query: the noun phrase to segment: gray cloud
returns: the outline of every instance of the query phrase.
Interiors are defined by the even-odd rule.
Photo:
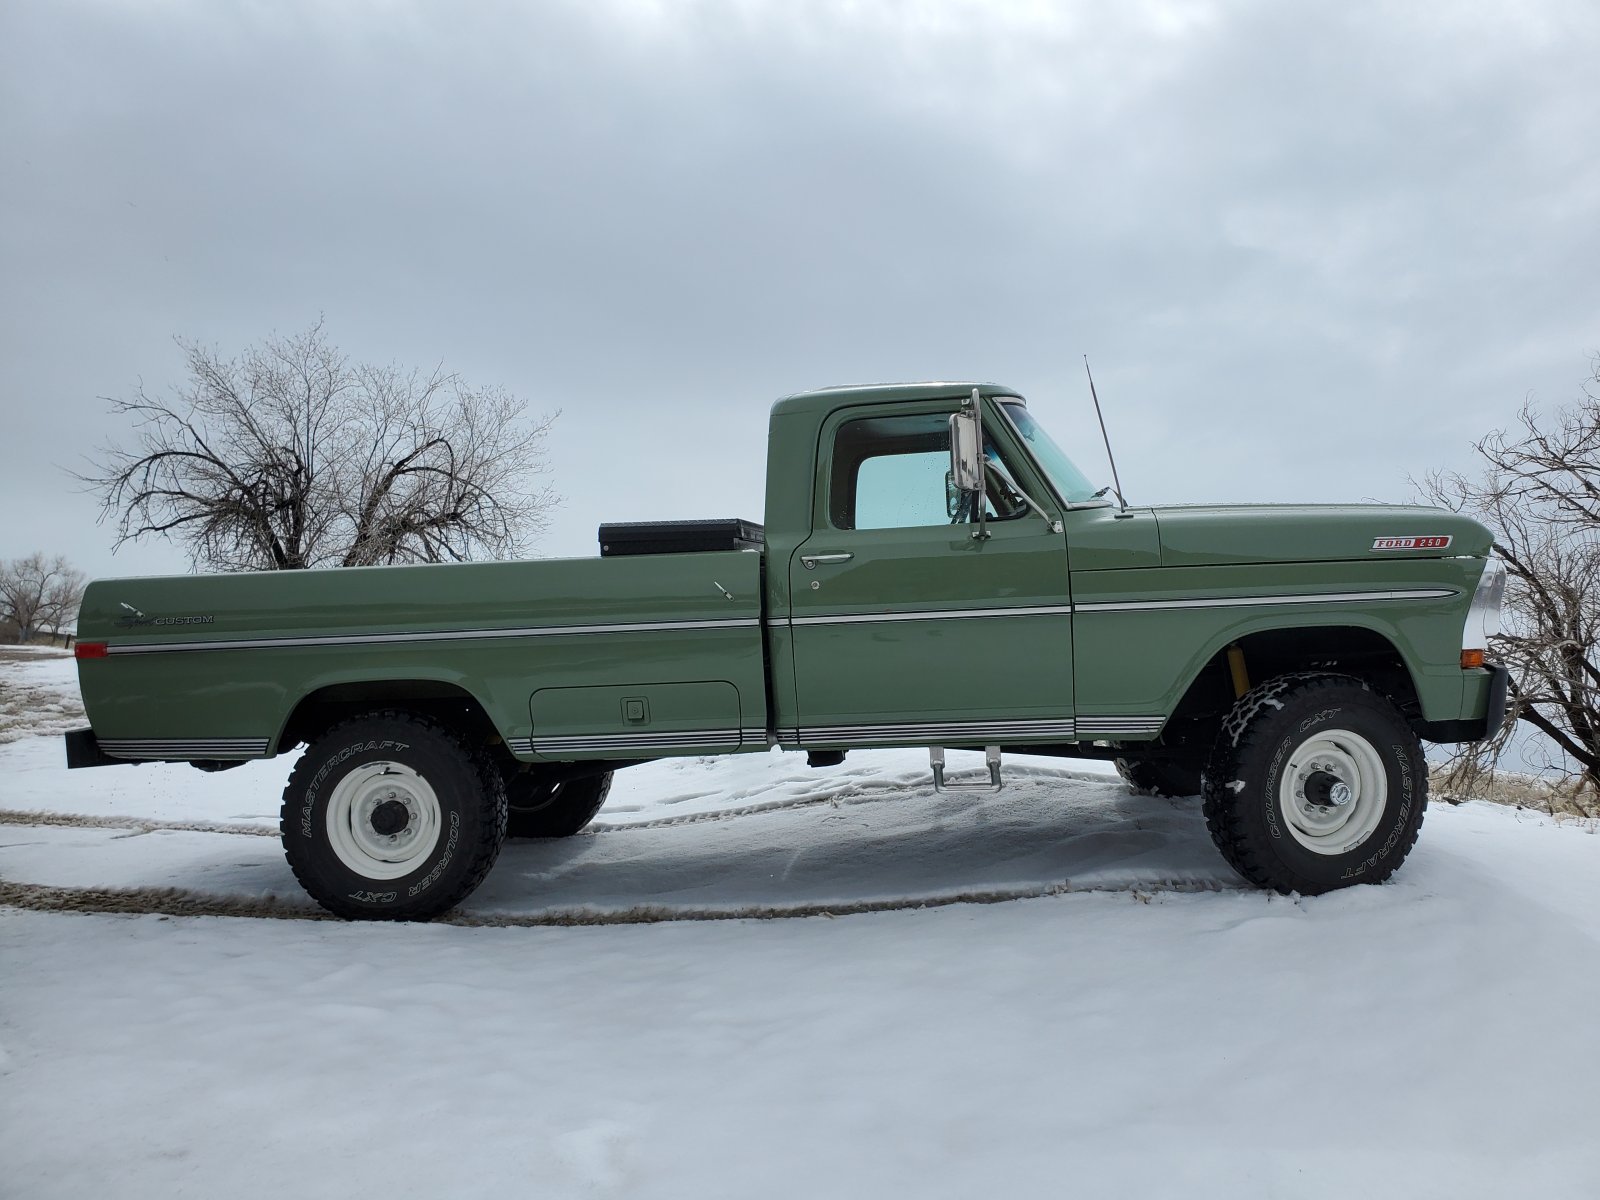
[[[107,552],[109,535],[57,467],[112,430],[96,397],[176,378],[175,333],[233,348],[326,314],[333,338],[356,357],[446,366],[560,409],[553,480],[569,499],[544,543],[547,553],[590,554],[599,520],[760,514],[766,407],[777,394],[844,380],[977,376],[1016,384],[1095,475],[1102,474],[1079,355],[1093,358],[1128,490],[1138,500],[1406,498],[1406,475],[1465,461],[1465,446],[1531,394],[1551,405],[1570,399],[1600,341],[1600,164],[1592,153],[1600,96],[1590,80],[1600,21],[1589,4],[1421,5],[633,4],[615,2],[524,6],[19,4],[0,18],[1,403],[5,418],[0,556],[59,548],[99,574],[182,568],[170,550]]]

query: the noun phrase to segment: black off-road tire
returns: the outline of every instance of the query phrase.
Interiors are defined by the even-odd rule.
[[[1114,763],[1118,774],[1135,793],[1163,797],[1187,797],[1199,795],[1202,791],[1203,767],[1201,763],[1178,760],[1132,759],[1117,758]]]
[[[284,794],[279,829],[288,863],[305,890],[327,911],[348,919],[427,920],[446,912],[474,891],[495,862],[505,834],[506,802],[502,777],[487,755],[474,751],[454,730],[432,718],[404,711],[379,711],[336,724],[307,748],[292,772]],[[379,841],[377,814],[363,825],[351,796],[365,795],[401,814],[407,799],[421,812],[433,814],[432,826],[405,815],[384,815],[385,831],[399,821],[417,837],[414,863],[403,860],[386,866],[360,849],[357,840]],[[337,813],[350,817],[340,828]],[[336,820],[329,821],[330,805],[336,809]],[[400,800],[384,800],[392,791]]]
[[[559,838],[573,836],[586,827],[603,806],[612,784],[613,772],[553,783],[538,779],[537,771],[515,774],[506,781],[508,809],[507,836],[515,838]]]
[[[1231,866],[1252,883],[1284,893],[1317,894],[1360,883],[1382,883],[1401,865],[1417,839],[1427,803],[1427,767],[1418,738],[1394,705],[1356,678],[1330,675],[1292,675],[1270,680],[1241,697],[1225,721],[1205,771],[1204,810],[1212,839]],[[1314,746],[1342,747],[1359,759],[1358,742],[1372,752],[1373,787],[1356,791],[1348,821],[1360,817],[1363,794],[1380,802],[1370,831],[1356,844],[1326,852],[1310,849],[1298,837],[1283,804],[1294,801],[1296,750]],[[1336,774],[1313,775],[1305,791],[1326,787]],[[1358,836],[1365,819],[1328,837]],[[1338,820],[1338,808],[1318,807],[1316,814]],[[1282,786],[1287,775],[1290,780],[1287,801]]]

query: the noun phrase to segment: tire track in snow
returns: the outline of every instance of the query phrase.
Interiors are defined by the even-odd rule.
[[[817,794],[756,803],[701,812],[611,823],[599,819],[579,836],[655,829],[720,821],[823,805],[839,806],[876,803],[922,793],[932,786],[904,778],[880,783],[864,782]],[[265,825],[204,821],[176,821],[129,816],[75,814],[36,810],[0,810],[0,825],[113,829],[137,832],[173,831],[279,837],[277,824]],[[1126,787],[1114,778],[1084,773],[1022,768],[1013,773],[1021,781],[1069,781]]]
[[[565,908],[525,913],[480,913],[455,909],[430,923],[469,928],[571,927],[836,917],[970,905],[988,905],[1077,893],[1123,894],[1146,904],[1164,894],[1255,890],[1244,886],[1176,880],[1123,888],[1067,882],[1004,888],[981,888],[910,897],[788,904],[692,907],[641,904],[622,909]],[[273,897],[230,897],[174,888],[114,889],[0,882],[0,906],[34,911],[102,915],[157,915],[165,917],[231,917],[278,920],[343,921],[315,906]]]
[[[125,816],[99,816],[36,811],[0,810],[0,825],[113,829],[137,832],[173,831],[236,834],[277,838],[279,834],[277,827],[201,821],[173,821]]]

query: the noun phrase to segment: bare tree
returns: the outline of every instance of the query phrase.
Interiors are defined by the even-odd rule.
[[[544,442],[558,412],[529,419],[524,402],[500,388],[470,388],[459,375],[352,363],[327,340],[320,321],[302,334],[270,337],[235,360],[182,339],[189,379],[168,398],[152,397],[141,387],[133,399],[111,401],[116,412],[134,419],[134,446],[103,446],[94,472],[78,476],[102,499],[102,518],[117,522],[116,546],[153,535],[183,544],[195,566],[221,570],[282,569],[464,560],[479,556],[512,557],[526,552],[558,497],[535,481],[545,468]]]
[[[1519,723],[1545,734],[1543,766],[1559,770],[1593,797],[1600,797],[1600,359],[1580,401],[1546,421],[1532,406],[1524,404],[1514,430],[1493,432],[1475,445],[1485,469],[1474,478],[1453,473],[1431,474],[1422,486],[1429,499],[1480,518],[1495,532],[1495,551],[1507,568],[1504,631],[1491,642],[1492,658],[1510,668],[1512,679],[1508,726],[1494,742],[1464,749],[1451,764],[1454,785],[1468,788],[1498,763]],[[1585,812],[1596,805],[1578,800]]]
[[[73,568],[63,556],[47,559],[43,553],[37,552],[28,557],[0,563],[0,618],[15,629],[18,642],[28,643],[43,629],[56,635],[75,616],[81,600],[85,581],[81,572]]]

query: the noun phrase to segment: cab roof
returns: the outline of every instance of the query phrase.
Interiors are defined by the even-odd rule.
[[[1021,397],[1017,390],[992,382],[958,381],[928,381],[924,382],[842,385],[795,393],[779,399],[772,407],[773,416],[833,410],[848,403],[881,403],[967,397],[975,387],[983,397],[1006,396]]]

